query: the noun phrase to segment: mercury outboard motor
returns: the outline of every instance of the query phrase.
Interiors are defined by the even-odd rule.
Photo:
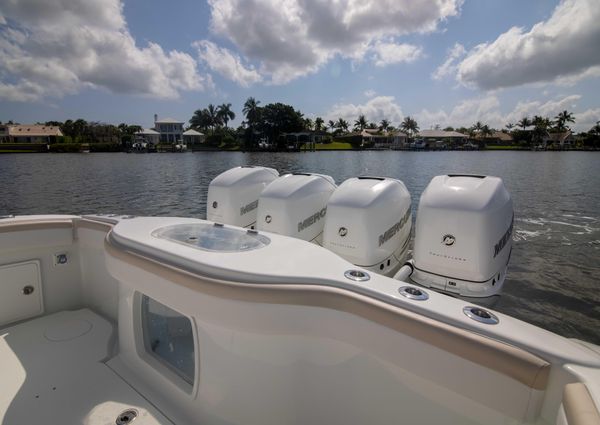
[[[327,201],[336,188],[333,178],[326,175],[310,173],[297,173],[283,175],[271,183],[264,189],[259,198],[257,220],[257,229],[280,234],[320,244],[322,240],[322,233],[327,211]]]
[[[279,176],[278,171],[271,168],[256,166],[239,166],[226,171],[220,174],[211,181],[208,191],[207,208],[207,220],[242,227],[254,227],[256,221],[259,196],[265,187]]]
[[[421,196],[417,215],[413,258],[415,267],[410,279],[421,285],[468,297],[488,297],[499,293],[505,280],[507,266],[511,253],[514,212],[511,197],[500,178],[487,176],[465,175],[445,175],[434,177]]]
[[[412,223],[410,194],[401,180],[376,177],[358,177],[348,179],[335,190],[328,203],[323,238],[323,246],[356,265],[384,275],[393,275],[404,262],[408,251]]]

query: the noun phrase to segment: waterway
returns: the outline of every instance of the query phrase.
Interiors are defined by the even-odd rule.
[[[338,184],[347,178],[359,175],[387,176],[402,179],[411,193],[415,214],[420,194],[435,175],[450,173],[473,173],[500,176],[513,197],[515,213],[515,228],[513,236],[513,252],[503,294],[495,309],[565,336],[600,343],[600,152],[402,152],[396,151],[339,152],[283,153],[205,152],[178,154],[22,154],[0,155],[0,214],[52,214],[120,213],[124,214],[205,217],[207,187],[213,177],[230,168],[239,165],[266,165],[284,172],[310,171],[332,175]]]

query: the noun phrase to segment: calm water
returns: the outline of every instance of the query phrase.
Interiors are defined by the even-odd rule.
[[[141,215],[173,215],[204,218],[207,187],[213,177],[230,167],[247,164],[271,166],[281,171],[308,171],[329,174],[339,183],[347,178],[363,174],[394,177],[403,180],[412,195],[415,209],[421,193],[433,176],[453,172],[490,174],[502,177],[513,197],[515,212],[514,246],[504,293],[496,309],[563,335],[600,343],[600,153],[581,152],[385,152],[255,153],[239,153],[133,154],[34,154],[0,155],[0,180],[3,186],[0,198],[0,214],[72,213],[77,214],[104,212]]]

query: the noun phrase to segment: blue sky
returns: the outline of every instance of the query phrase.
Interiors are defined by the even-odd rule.
[[[128,122],[150,127],[154,113],[187,121],[195,110],[209,104],[232,103],[240,124],[242,103],[251,95],[265,104],[278,101],[294,105],[307,116],[353,120],[361,113],[374,122],[386,118],[396,125],[407,115],[415,117],[422,129],[437,125],[468,126],[479,120],[498,129],[527,115],[553,116],[565,109],[575,113],[577,130],[588,130],[600,117],[600,9],[597,0],[536,1],[448,0],[339,0],[224,0],[163,2],[152,0],[0,0],[0,121],[14,120],[24,123],[75,118],[112,123]]]

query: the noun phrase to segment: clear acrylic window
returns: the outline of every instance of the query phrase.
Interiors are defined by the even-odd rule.
[[[143,294],[141,314],[144,346],[147,352],[191,385],[193,385],[195,372],[195,364],[194,341],[191,320],[186,317],[153,299]]]

